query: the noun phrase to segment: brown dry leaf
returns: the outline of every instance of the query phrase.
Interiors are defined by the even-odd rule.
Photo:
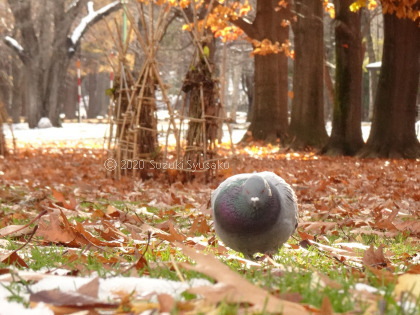
[[[159,309],[159,304],[150,302],[141,301],[139,302],[134,302],[129,304],[131,305],[124,305],[119,307],[117,311],[117,314],[122,314],[126,313],[126,309],[130,309],[129,315],[130,314],[141,314],[145,313],[148,314],[147,310],[148,312],[149,310],[151,314],[155,314],[155,311]]]
[[[171,242],[179,241],[180,242],[185,241],[187,237],[181,233],[176,230],[173,223],[171,221],[167,221],[157,226],[163,230],[168,230],[169,234],[165,233],[166,234],[159,233],[154,234],[161,239]]]
[[[0,254],[0,262],[7,265],[16,265],[22,267],[28,268],[28,266],[24,260],[15,252],[17,251],[11,251],[13,252],[4,253]]]
[[[187,269],[201,272],[213,278],[218,281],[218,285],[211,287],[204,287],[189,289],[190,292],[201,294],[212,299],[225,300],[229,302],[240,303],[249,303],[253,304],[254,308],[260,310],[264,309],[269,312],[277,312],[281,311],[285,314],[309,314],[304,307],[296,303],[285,301],[277,298],[263,289],[252,284],[218,260],[213,256],[205,255],[181,244],[177,244],[183,251],[185,255],[196,261],[196,265],[192,265],[184,263],[181,265]]]
[[[9,225],[1,229],[0,230],[0,237],[10,236],[17,237],[29,234],[33,232],[33,228],[30,227],[25,225]]]
[[[315,233],[322,233],[322,234],[328,231],[335,229],[338,225],[337,222],[302,222],[304,223],[299,223],[299,227],[302,227],[305,231]]]
[[[410,295],[415,299],[420,299],[420,275],[418,274],[404,274],[400,276],[399,275],[397,284],[394,289],[394,293],[398,299],[399,298],[400,298],[403,292],[407,292]]]
[[[399,209],[397,208],[395,208],[388,217],[387,217],[383,219],[381,218],[377,220],[373,226],[378,229],[382,229],[390,231],[396,231],[397,229],[393,222],[399,211]]]
[[[81,286],[77,291],[79,293],[83,295],[92,297],[93,298],[98,298],[99,286],[99,279],[100,278],[96,277],[94,279],[87,283]]]
[[[378,269],[374,267],[370,267],[369,265],[366,265],[366,268],[376,276],[380,281],[385,283],[386,284],[395,283],[396,281],[396,277],[393,273],[388,270],[384,268],[382,269]]]
[[[320,311],[320,315],[334,315],[333,308],[329,299],[328,296],[324,296],[321,307]]]
[[[306,248],[311,245],[326,253],[330,253],[334,256],[335,256],[341,260],[341,258],[344,258],[348,260],[357,261],[357,262],[361,260],[359,254],[354,251],[350,248],[349,247],[341,248],[334,247],[326,245],[307,239],[302,241],[299,244],[304,248]]]
[[[141,270],[148,266],[148,263],[145,257],[143,256],[145,255],[142,255],[135,264],[134,266],[136,269],[137,270]]]
[[[72,196],[69,197],[69,202],[67,202],[63,194],[63,193],[53,189],[52,191],[53,195],[53,197],[57,200],[58,204],[69,210],[75,210],[77,204],[76,199]]]
[[[297,230],[299,231],[297,231],[299,235],[302,239],[303,240],[310,240],[315,241],[315,237],[311,235],[304,232]]]
[[[414,274],[420,274],[420,265],[412,265],[408,268],[407,273]]]
[[[104,229],[100,229],[96,228],[95,229],[100,235],[103,238],[107,241],[119,240],[123,239],[121,240],[127,241],[127,237],[125,234],[121,232],[113,226],[108,222],[107,221],[103,221]]]
[[[113,241],[115,242],[109,241],[110,242],[103,241],[97,238],[86,230],[83,225],[79,222],[77,222],[75,227],[74,228],[74,229],[83,236],[78,238],[78,239],[82,239],[82,238],[87,240],[91,243],[97,246],[119,247],[121,247],[123,244],[120,242]]]
[[[170,313],[176,304],[174,299],[171,295],[167,294],[159,294],[157,297],[160,307],[160,312]]]
[[[319,277],[326,285],[328,287],[339,290],[340,289],[342,289],[342,284],[335,281],[328,277],[327,275],[320,273],[317,272],[317,274]]]
[[[64,203],[65,201],[64,195],[60,192],[54,189],[52,191],[53,196],[56,200],[58,202]]]
[[[63,292],[58,289],[54,289],[52,290],[45,290],[30,294],[30,298],[29,298],[31,305],[43,302],[55,312],[64,313],[70,312],[74,312],[80,310],[87,310],[97,308],[116,308],[117,304],[103,302],[97,299],[90,296],[81,294],[77,292],[71,291],[67,292]]]
[[[416,236],[420,236],[420,220],[416,220],[414,221],[409,221],[399,222],[395,223],[396,228],[400,231],[406,233],[406,232],[410,232],[411,235]]]
[[[365,265],[376,268],[383,268],[388,266],[389,268],[389,260],[384,256],[383,249],[384,247],[385,246],[381,245],[375,250],[372,244],[369,249],[366,250],[363,256],[362,261]]]
[[[205,218],[201,217],[196,217],[190,229],[190,235],[201,234],[206,234],[210,232],[210,227],[207,223],[207,221]]]
[[[41,236],[46,240],[51,242],[60,243],[69,243],[75,240],[77,235],[74,230],[70,228],[67,219],[65,219],[64,223],[59,219],[66,216],[60,216],[57,212],[53,212],[48,215],[44,216],[39,223],[39,227],[36,233],[37,236]],[[45,222],[48,217],[49,219],[49,223]]]

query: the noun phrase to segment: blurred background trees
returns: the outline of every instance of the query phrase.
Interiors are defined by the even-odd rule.
[[[244,141],[258,140],[281,143],[295,149],[318,148],[328,154],[375,156],[418,157],[420,152],[415,126],[418,115],[419,40],[418,13],[419,4],[414,0],[384,1],[272,0],[212,2],[213,8],[206,25],[215,37],[214,61],[215,73],[222,83],[221,99],[230,119],[235,122],[237,112],[247,112],[249,125]],[[70,1],[32,1],[0,0],[0,29],[2,36],[0,66],[0,98],[14,122],[24,119],[34,128],[41,117],[49,117],[55,127],[60,124],[59,114],[71,120],[78,115],[76,59],[81,59],[83,103],[88,118],[106,117],[109,100],[104,91],[110,87],[111,64],[116,55],[116,48],[109,36],[121,36],[124,23],[119,1],[88,0]],[[157,61],[175,109],[181,105],[179,95],[194,49],[182,12],[187,9],[189,1],[172,1],[171,20],[162,39]],[[129,43],[132,58],[133,72],[141,64],[142,52],[134,41]],[[107,6],[108,8],[89,23],[77,37],[77,27],[84,17]],[[366,145],[362,139],[361,124],[372,120],[372,131]],[[330,138],[326,134],[329,120],[332,125]],[[127,7],[134,6],[137,1],[127,1]],[[100,19],[112,13],[105,23]]]

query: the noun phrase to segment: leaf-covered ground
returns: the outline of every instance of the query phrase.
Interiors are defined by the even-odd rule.
[[[200,174],[192,183],[181,183],[183,176],[176,171],[153,170],[154,179],[142,180],[129,177],[116,181],[108,177],[103,164],[107,157],[99,144],[58,142],[46,147],[20,148],[17,154],[0,160],[0,302],[14,310],[18,305],[45,311],[49,308],[58,313],[85,310],[113,313],[170,312],[174,314],[239,314],[243,313],[326,314],[338,313],[357,314],[416,314],[420,306],[420,182],[419,161],[320,157],[312,153],[282,152],[275,148],[254,146],[238,149],[237,155],[226,160],[225,168],[207,183]],[[248,261],[224,246],[214,235],[209,206],[210,192],[225,178],[234,174],[264,170],[274,171],[294,187],[299,201],[300,215],[298,231],[274,258],[262,257],[256,261]]]

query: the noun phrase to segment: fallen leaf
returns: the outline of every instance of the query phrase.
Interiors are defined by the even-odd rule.
[[[11,252],[0,254],[0,262],[6,265],[16,265],[22,267],[29,268],[25,261],[15,252],[17,251],[13,251]]]
[[[175,301],[173,297],[171,295],[167,294],[159,294],[157,297],[159,304],[160,308],[160,312],[170,313],[173,309],[175,305]]]
[[[68,222],[66,224],[60,220],[61,216],[56,212],[52,212],[48,215],[46,215],[39,221],[39,227],[35,235],[43,237],[46,240],[51,242],[60,243],[70,243],[76,239],[76,234],[69,226]],[[47,218],[49,220],[47,223]]]
[[[94,279],[78,288],[77,292],[83,295],[92,297],[93,298],[98,298],[99,286],[99,279],[100,278],[96,277]]]
[[[98,308],[114,308],[118,305],[112,303],[104,302],[90,296],[84,295],[73,291],[63,292],[58,289],[52,290],[45,290],[34,293],[31,294],[29,300],[32,305],[42,302],[52,309],[56,312],[74,312],[78,310],[84,310]]]
[[[324,296],[321,307],[320,312],[321,315],[333,315],[333,308],[329,299],[328,296]]]
[[[16,237],[29,234],[32,232],[33,232],[33,228],[30,227],[25,225],[10,225],[0,229],[0,237],[11,236]]]
[[[375,250],[372,244],[369,249],[366,250],[363,256],[362,261],[365,265],[376,268],[383,268],[389,266],[389,260],[385,258],[383,251],[384,246],[381,245]]]
[[[251,303],[256,310],[265,310],[269,312],[277,312],[281,311],[285,314],[308,314],[304,307],[299,304],[279,299],[269,293],[265,290],[252,284],[218,260],[213,256],[203,254],[181,244],[177,244],[187,256],[196,261],[196,265],[192,265],[182,262],[182,266],[187,269],[201,272],[213,278],[219,282],[216,286],[208,287],[190,288],[189,292],[202,294],[202,295],[211,299],[220,301],[224,300],[235,303]]]
[[[399,298],[403,292],[407,292],[410,295],[416,300],[420,299],[420,274],[404,274],[398,277],[398,281],[394,289],[394,294]]]

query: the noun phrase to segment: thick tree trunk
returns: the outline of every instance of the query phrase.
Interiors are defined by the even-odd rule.
[[[247,130],[251,132],[253,140],[263,140],[269,142],[275,142],[278,137],[283,137],[286,133],[288,124],[287,105],[287,92],[286,97],[282,97],[284,93],[280,84],[281,69],[283,65],[281,58],[286,56],[272,54],[265,56],[255,56],[254,95],[254,102],[252,106],[251,124]],[[286,88],[288,84],[284,84]]]
[[[298,17],[296,22],[293,27],[294,32],[295,52],[293,86],[294,96],[292,106],[291,121],[288,135],[291,148],[298,150],[308,147],[320,148],[325,145],[328,137],[325,127],[324,114],[323,76],[324,60],[323,25],[323,7],[321,1],[305,0],[295,1],[295,9]]]
[[[344,0],[340,1],[335,1],[336,11],[335,31],[336,43],[336,72],[335,99],[333,111],[332,132],[328,144],[323,148],[322,153],[330,155],[355,155],[364,144],[362,137],[361,122],[362,62],[362,53],[361,32],[360,28],[361,24],[361,12],[353,13],[349,10],[349,6],[355,1],[352,0]]]
[[[252,108],[251,123],[249,127],[244,140],[251,134],[253,140],[261,140],[269,142],[274,142],[279,138],[284,141],[287,132],[288,124],[288,101],[287,68],[288,58],[283,52],[277,54],[259,55],[255,55],[254,90],[254,96]],[[251,38],[261,41],[268,38],[272,43],[277,42],[281,44],[288,40],[289,32],[289,27],[280,25],[283,19],[288,19],[290,12],[289,8],[284,8],[278,9],[278,0],[259,0],[257,3],[257,14],[252,26],[251,32],[246,32]]]
[[[47,116],[51,122],[54,127],[61,127],[61,121],[59,116],[62,111],[62,102],[61,97],[65,79],[66,72],[59,70],[62,69],[67,69],[69,64],[70,59],[66,58],[54,63],[51,67],[50,77],[49,81],[50,83],[46,91],[46,97],[45,97],[48,101],[47,112]]]
[[[20,117],[22,114],[22,108],[25,103],[25,93],[21,93],[24,89],[25,85],[25,78],[22,69],[22,64],[18,65],[18,58],[14,57],[16,58],[12,58],[12,68],[13,84],[11,94],[12,92],[12,97],[10,107],[10,111],[9,113],[12,118],[13,123],[20,123]]]
[[[43,105],[42,90],[42,83],[43,79],[42,75],[37,70],[37,66],[30,63],[26,64],[24,69],[26,78],[25,86],[26,102],[26,109],[27,121],[30,128],[36,128],[41,117],[45,116],[46,113],[42,110]]]
[[[382,64],[374,107],[374,114],[370,136],[360,155],[364,157],[415,158],[420,157],[420,145],[415,132],[416,104],[419,81],[420,31],[416,22],[406,19],[401,19],[392,14],[384,14],[384,42]]]
[[[62,93],[65,77],[71,58],[80,45],[80,40],[83,34],[94,24],[104,17],[120,8],[122,3],[115,1],[94,12],[93,6],[88,5],[88,15],[83,18],[81,23],[71,32],[73,23],[89,0],[76,1],[69,7],[65,0],[44,1],[38,6],[32,6],[34,2],[30,0],[23,0],[17,1],[7,0],[14,17],[16,30],[19,30],[22,40],[21,45],[14,39],[4,40],[15,52],[23,62],[23,67],[26,79],[26,114],[28,118],[28,123],[30,128],[36,127],[40,117],[48,117],[54,126],[60,126],[59,116],[61,109]]]

